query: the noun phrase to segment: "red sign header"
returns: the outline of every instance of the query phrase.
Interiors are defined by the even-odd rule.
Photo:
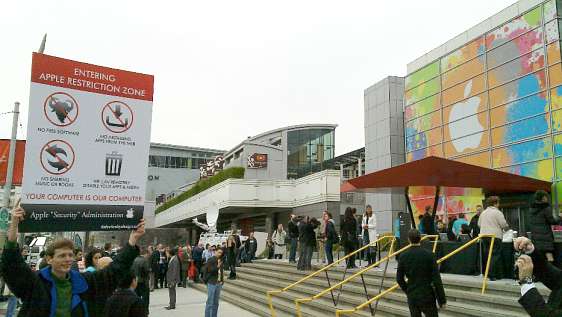
[[[38,53],[33,53],[32,72],[32,82],[73,89],[115,96],[152,101],[153,97],[154,76],[78,62]]]

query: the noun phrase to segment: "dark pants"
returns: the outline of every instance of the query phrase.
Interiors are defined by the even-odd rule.
[[[325,251],[328,264],[332,264],[333,262],[333,242],[329,240],[328,239],[325,243]]]
[[[234,279],[232,278],[236,278],[236,260],[234,259],[229,259],[229,270],[230,268],[229,278]]]
[[[176,285],[172,285],[170,284],[168,288],[169,292],[169,297],[170,301],[169,306],[171,308],[175,308],[176,304]]]
[[[296,262],[296,255],[298,242],[298,238],[291,238],[290,241],[290,249],[289,262]]]
[[[411,317],[422,317],[422,313],[423,313],[425,317],[438,317],[438,310],[435,301],[431,301],[426,303],[413,303],[409,301],[408,302]]]
[[[195,262],[196,272],[194,280],[195,283],[198,283],[201,279],[202,260],[196,260],[195,259],[194,264]]]
[[[164,264],[160,264],[159,269],[158,283],[160,288],[162,288],[166,287],[167,283],[166,282],[166,265]]]
[[[356,244],[352,241],[347,241],[344,245],[344,247],[346,255],[347,255],[355,251],[355,248]],[[355,259],[356,255],[354,255],[346,259],[347,268],[352,268],[356,267],[355,263]]]
[[[146,313],[147,312],[149,311],[150,293],[149,285],[148,281],[146,282],[139,282],[135,290],[136,293],[141,299],[145,308]]]
[[[495,238],[493,249],[492,257],[490,262],[490,266],[489,270],[488,277],[492,279],[502,279],[501,258],[501,246],[502,240],[498,238]],[[483,264],[485,269],[490,248],[491,239],[487,238],[484,241],[484,255],[483,255],[486,260]]]

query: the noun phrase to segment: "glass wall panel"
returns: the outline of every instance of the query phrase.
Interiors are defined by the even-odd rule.
[[[439,74],[439,61],[436,61],[407,76],[405,80],[405,90],[407,91],[414,87],[415,87],[424,82],[435,77]]]
[[[562,64],[560,63],[553,65],[549,66],[549,79],[550,85],[551,87],[555,86],[562,85]]]
[[[483,56],[481,56],[463,64],[447,72],[442,75],[442,84],[444,89],[451,87],[458,83],[462,82],[484,72],[484,60]]]
[[[406,105],[409,105],[424,99],[425,98],[435,94],[439,92],[441,88],[440,85],[440,79],[441,78],[437,77],[414,88],[410,90],[405,93],[405,99]]]
[[[483,111],[487,110],[487,93],[482,93],[482,94],[475,96],[469,98],[454,104],[443,109],[443,123],[446,124],[453,122],[466,117],[472,116]],[[487,125],[487,119],[486,121],[486,127]]]
[[[543,6],[544,17],[544,21],[549,21],[557,16],[557,13],[556,2],[560,2],[560,0],[551,0],[546,2],[545,2]]]
[[[489,151],[488,151],[480,153],[466,156],[465,156],[454,158],[453,160],[461,162],[468,164],[484,167],[486,168],[490,168],[491,160],[490,162],[491,156],[491,155]]]
[[[406,136],[410,136],[420,132],[425,131],[430,129],[441,125],[441,111],[438,111],[431,113],[422,117],[418,118],[406,123]]]
[[[486,36],[486,46],[488,50],[498,46],[512,39],[525,32],[533,29],[541,25],[542,20],[541,17],[541,8],[540,6],[530,11],[518,18],[512,20],[490,32]]]
[[[513,165],[550,158],[552,157],[552,145],[550,137],[547,138],[529,141],[508,146],[503,148],[495,149],[492,151],[493,167],[495,168]]]
[[[548,111],[548,102],[544,93],[541,93],[532,95],[507,104],[493,109],[491,111],[491,126],[495,127],[525,118],[531,117]]]
[[[553,136],[554,148],[555,157],[556,156],[562,156],[562,134],[558,134]]]
[[[488,52],[486,57],[487,61],[488,69],[493,68],[508,61],[518,57],[524,54],[535,50],[539,48],[543,47],[543,32],[541,27],[525,34],[519,36],[520,33],[515,32],[512,40],[505,42],[506,43]]]
[[[560,42],[558,41],[557,41],[547,45],[547,57],[548,65],[551,65],[560,62],[561,60]]]
[[[450,141],[444,143],[445,155],[447,157],[456,156],[469,153],[476,152],[483,150],[489,147],[489,130],[485,130],[480,132],[457,139]]]
[[[558,20],[554,20],[545,24],[544,29],[545,27],[545,31],[546,43],[549,43],[559,39],[559,25],[558,27],[559,22]]]
[[[511,123],[507,125],[492,129],[492,145],[495,146],[513,142],[532,137],[543,135],[550,131],[549,127],[550,115],[547,113],[538,116]]]
[[[442,146],[441,144],[433,146],[423,149],[422,149],[407,153],[406,156],[407,161],[409,162],[421,159],[427,157],[432,156],[443,157],[443,153]]]
[[[486,87],[485,86],[484,74],[483,74],[448,89],[442,92],[442,103],[443,107],[444,107],[473,96],[484,91]]]
[[[553,133],[562,132],[562,110],[556,110],[551,113],[552,119],[552,131]]]
[[[542,48],[536,50],[488,71],[488,83],[490,88],[495,87],[519,77],[543,68],[545,64],[545,56],[544,49]]]
[[[442,140],[442,128],[438,126],[438,128],[423,132],[406,138],[406,151],[409,152],[420,149],[433,145],[440,143]]]
[[[485,48],[484,37],[482,36],[477,39],[464,46],[449,54],[445,56],[441,59],[441,71],[442,73],[446,71],[464,63],[479,55],[483,54],[485,52]]]
[[[547,181],[551,181],[553,174],[553,167],[552,160],[548,159],[549,160],[544,160],[517,165],[512,166],[499,169],[501,171],[523,176],[530,177]]]
[[[485,129],[488,129],[488,112],[482,112],[456,121],[452,121],[451,123],[444,125],[445,136],[445,140],[452,140],[479,132]]]
[[[440,94],[436,94],[427,98],[416,103],[405,107],[404,114],[404,120],[409,121],[414,118],[420,117],[429,113],[441,109],[441,101]]]
[[[501,86],[494,88],[489,91],[490,107],[494,107],[505,103],[513,101],[522,97],[536,93],[545,89],[546,88],[545,73],[543,69],[541,71],[527,75],[521,78]]]
[[[287,174],[288,178],[300,178],[313,173],[323,170],[325,162],[333,158],[335,153],[334,136],[334,131],[329,129],[303,129],[288,132],[288,157]]]

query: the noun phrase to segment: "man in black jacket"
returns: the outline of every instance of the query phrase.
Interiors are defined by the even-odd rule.
[[[257,240],[254,236],[254,232],[251,232],[248,239],[246,240],[244,244],[245,244],[244,248],[246,252],[246,262],[248,263],[252,263],[252,261],[255,257],[255,256],[257,249]]]
[[[525,253],[518,258],[516,262],[519,272],[519,282],[521,286],[521,296],[519,302],[529,314],[532,317],[555,317],[562,316],[562,304],[561,300],[562,280],[562,271],[547,261],[546,257],[543,253],[536,249],[531,240],[525,237],[519,237],[514,242],[514,246],[515,250]],[[546,304],[544,299],[535,286],[534,280],[541,282],[552,291]]]
[[[296,215],[291,213],[290,218],[288,225],[288,235],[290,239],[290,248],[289,263],[296,263],[296,256],[299,234],[298,221]]]
[[[142,300],[135,292],[137,285],[137,279],[134,273],[130,271],[128,271],[123,274],[119,283],[119,287],[111,297],[107,301],[105,308],[105,317],[144,317],[148,315]]]
[[[410,312],[412,317],[421,317],[422,313],[427,317],[433,317],[438,316],[438,310],[436,306],[436,300],[441,308],[445,307],[446,301],[445,294],[437,264],[434,255],[429,251],[420,247],[421,234],[417,229],[411,229],[408,235],[409,241],[412,247],[406,251],[400,256],[397,271],[397,281],[401,288],[406,293]],[[404,276],[409,279],[406,283]]]
[[[139,252],[136,244],[145,232],[143,219],[131,234],[128,243],[116,257],[112,264],[106,268],[92,273],[80,273],[71,269],[74,246],[72,241],[67,239],[57,240],[47,247],[46,254],[46,259],[49,265],[35,274],[23,260],[17,242],[17,238],[19,223],[24,219],[25,211],[20,207],[18,202],[12,213],[12,217],[5,248],[2,254],[2,260],[0,266],[0,273],[6,279],[6,283],[15,295],[22,300],[23,304],[18,317],[47,317],[51,316],[94,317],[103,316],[105,302],[111,295],[118,285],[118,278],[128,271]],[[58,294],[53,298],[50,294]]]
[[[135,292],[142,301],[144,305],[145,309],[148,315],[150,296],[149,284],[150,278],[150,266],[148,261],[148,257],[152,254],[148,254],[147,248],[143,248],[140,255],[135,259],[132,265],[131,270],[136,276],[136,285]]]

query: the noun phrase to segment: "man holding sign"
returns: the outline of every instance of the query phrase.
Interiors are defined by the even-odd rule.
[[[80,273],[70,269],[74,258],[73,252],[74,248],[73,241],[66,239],[62,239],[55,241],[46,248],[46,261],[50,265],[34,274],[23,260],[17,242],[17,238],[19,223],[25,218],[26,214],[23,208],[21,208],[18,200],[16,206],[12,211],[11,223],[8,232],[8,239],[1,259],[0,272],[15,295],[22,300],[23,304],[18,316],[23,317],[90,317],[103,316],[104,306],[107,299],[118,286],[118,279],[128,270],[139,253],[137,242],[145,234],[145,225],[142,219],[135,230],[131,232],[128,243],[116,257],[111,265],[104,269],[91,273]]]

